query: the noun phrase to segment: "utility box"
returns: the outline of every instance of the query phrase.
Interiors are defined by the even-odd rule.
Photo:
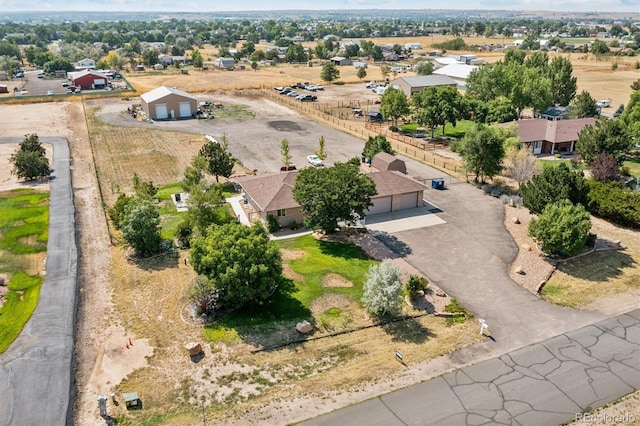
[[[141,409],[142,405],[141,401],[137,392],[131,392],[129,393],[125,393],[124,396],[125,402],[125,406],[127,410],[137,409]]]
[[[443,190],[444,188],[444,178],[434,178],[433,180],[432,178],[432,183],[431,185],[433,189]]]

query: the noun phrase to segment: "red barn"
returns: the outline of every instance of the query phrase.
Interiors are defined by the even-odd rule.
[[[97,89],[103,89],[107,87],[108,81],[108,77],[103,73],[97,71],[91,70],[84,70],[77,72],[72,72],[68,73],[68,77],[74,86],[78,87],[84,90]]]

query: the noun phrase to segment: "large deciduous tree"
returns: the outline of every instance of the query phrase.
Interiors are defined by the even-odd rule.
[[[282,273],[282,260],[278,247],[272,242],[263,226],[256,224],[250,227],[237,223],[230,223],[223,225],[209,227],[204,235],[193,240],[190,252],[191,262],[196,272],[208,278],[208,284],[201,293],[208,292],[213,293],[219,304],[229,309],[237,309],[249,304],[260,304],[272,296],[281,284],[285,283]]]
[[[591,226],[590,215],[581,204],[575,205],[568,200],[564,199],[547,205],[538,218],[533,218],[529,225],[529,235],[539,242],[543,251],[549,253],[553,253],[567,255],[572,255],[580,252],[585,246]]]
[[[366,210],[372,205],[371,197],[377,194],[373,179],[359,172],[358,166],[350,163],[336,163],[333,167],[323,168],[306,168],[300,171],[293,190],[294,200],[301,205],[301,209],[305,216],[305,226],[314,229],[320,229],[328,233],[334,232],[341,221],[352,224],[365,215]]]
[[[455,127],[457,121],[463,117],[464,103],[462,97],[456,87],[446,86],[428,87],[412,96],[411,101],[411,118],[420,125],[426,126],[431,129],[433,138],[436,127],[442,126],[443,136],[445,133],[445,127],[447,123],[451,123]]]
[[[466,170],[474,174],[476,182],[484,182],[486,177],[491,177],[497,174],[501,168],[501,162],[504,156],[504,140],[500,132],[493,128],[480,124],[469,130],[461,142],[459,152],[463,159]]]
[[[205,159],[207,163],[207,171],[216,177],[216,182],[219,182],[219,175],[227,178],[231,176],[235,162],[234,159],[228,151],[228,143],[226,133],[222,137],[222,142],[208,140],[206,144],[200,150],[199,155]]]
[[[371,266],[366,275],[366,280],[363,286],[362,304],[369,313],[375,316],[395,316],[401,312],[403,287],[400,268],[393,264],[388,260],[384,260],[382,263]]]
[[[10,156],[10,161],[13,166],[11,173],[22,179],[32,180],[50,176],[50,168],[48,159],[45,150],[36,134],[25,135],[23,140],[19,145],[18,149]]]
[[[541,174],[533,176],[531,180],[523,184],[520,190],[523,200],[524,206],[534,213],[541,213],[547,205],[565,199],[569,199],[572,203],[586,205],[588,189],[582,172],[578,171],[574,172],[564,162],[556,166],[544,166]]]
[[[127,205],[123,216],[120,223],[125,242],[129,245],[141,256],[147,256],[156,253],[160,251],[160,244],[162,239],[160,233],[160,220],[158,208],[151,200],[140,198],[133,198]]]
[[[626,127],[622,121],[609,119],[605,119],[600,121],[596,122],[595,126],[585,126],[579,134],[576,144],[576,149],[582,159],[589,165],[597,158],[604,154],[612,155],[620,165],[624,155],[633,147],[633,142],[629,135]]]
[[[632,93],[630,100],[620,117],[620,121],[627,127],[628,134],[631,139],[640,140],[640,89]]]
[[[568,106],[576,95],[577,87],[577,78],[572,75],[573,69],[570,59],[561,56],[557,56],[552,59],[547,68],[547,75],[551,81],[551,88],[553,96],[552,103],[554,105]]]
[[[403,91],[392,87],[389,87],[382,96],[381,100],[380,111],[384,117],[391,118],[392,120],[393,126],[397,126],[397,119],[410,113],[409,104]]]

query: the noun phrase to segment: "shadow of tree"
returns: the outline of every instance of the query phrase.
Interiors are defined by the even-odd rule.
[[[611,279],[619,277],[623,273],[623,269],[636,265],[636,263],[630,255],[622,251],[616,250],[605,250],[596,252],[558,264],[556,268],[560,271],[579,279],[597,282],[605,282]]]
[[[400,240],[396,237],[386,232],[382,231],[373,231],[373,230],[369,232],[377,239],[390,249],[401,257],[404,257],[411,254],[412,252],[411,248],[407,244]]]
[[[177,251],[169,251],[164,253],[163,253],[147,258],[128,257],[130,262],[135,263],[140,268],[147,271],[160,271],[166,269],[177,268],[179,260],[179,255]]]
[[[363,250],[359,247],[351,243],[335,241],[330,241],[318,240],[318,247],[323,254],[346,259],[366,259],[367,257]]]
[[[428,339],[436,336],[435,334],[420,323],[417,318],[411,317],[397,320],[387,323],[381,326],[383,331],[392,336],[392,341],[396,342],[411,343],[419,344],[424,343]]]

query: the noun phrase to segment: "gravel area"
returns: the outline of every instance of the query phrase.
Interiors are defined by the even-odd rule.
[[[520,249],[509,270],[510,276],[513,280],[535,294],[537,294],[543,282],[549,279],[555,269],[555,265],[548,260],[538,251],[535,243],[532,238],[528,236],[528,229],[529,223],[533,215],[529,213],[528,209],[513,207],[505,205],[505,226]]]

